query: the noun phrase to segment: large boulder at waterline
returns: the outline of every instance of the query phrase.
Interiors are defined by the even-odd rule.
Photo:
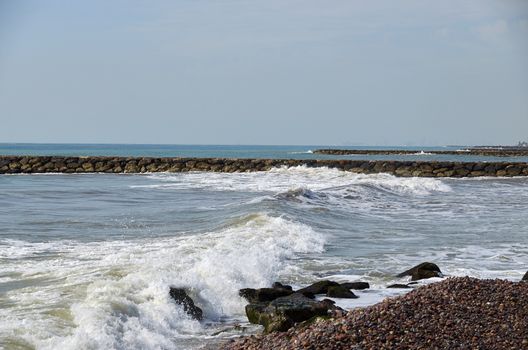
[[[288,285],[285,285],[279,282],[275,282],[272,284],[272,288],[277,289],[283,289],[291,291],[293,291],[293,290],[292,286]]]
[[[270,302],[280,297],[288,296],[293,293],[292,290],[284,288],[261,288],[257,289],[249,288],[244,288],[239,291],[239,295],[247,300],[248,302],[253,303],[266,302]]]
[[[170,297],[178,304],[183,306],[185,312],[193,318],[197,320],[203,320],[203,313],[202,309],[195,305],[193,300],[189,297],[184,289],[171,287],[169,293]]]
[[[327,291],[326,296],[336,298],[349,298],[347,299],[354,298],[358,298],[356,295],[347,288],[342,285],[337,285],[339,286],[332,286],[328,287]]]
[[[440,269],[436,264],[429,262],[425,262],[415,266],[397,275],[397,277],[411,276],[411,280],[413,281],[430,278],[435,277],[444,277]]]
[[[522,279],[522,281],[528,281],[528,270],[524,275]]]
[[[328,287],[334,286],[338,286],[340,284],[339,283],[332,281],[327,280],[324,280],[316,282],[309,286],[301,289],[297,291],[297,293],[306,294],[326,294],[328,291]]]
[[[348,289],[361,290],[370,288],[370,286],[368,282],[348,282],[344,283],[341,283],[340,285]]]
[[[266,333],[277,331],[285,331],[292,327],[297,323],[305,321],[318,316],[328,316],[329,311],[334,307],[331,303],[313,300],[299,293],[295,293],[288,296],[278,298],[269,303],[254,303],[247,305],[245,309],[249,322],[262,325]]]

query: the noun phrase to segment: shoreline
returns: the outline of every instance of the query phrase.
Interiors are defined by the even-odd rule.
[[[501,177],[528,176],[528,162],[454,162],[432,161],[332,160],[296,159],[232,158],[210,158],[126,157],[96,156],[0,156],[0,174],[72,173],[138,173],[203,171],[210,172],[244,172],[267,171],[273,168],[302,166],[311,167],[325,167],[363,174],[387,173],[398,177]]]
[[[407,349],[440,348],[461,349],[472,348],[497,349],[528,348],[528,338],[525,331],[528,327],[528,302],[525,297],[528,292],[528,282],[524,281],[515,282],[501,279],[481,279],[469,277],[451,277],[441,281],[421,286],[403,295],[387,298],[376,304],[363,308],[353,309],[344,314],[327,319],[317,319],[312,322],[297,325],[285,332],[277,332],[239,337],[225,342],[221,348],[227,350],[276,349],[378,349]]]

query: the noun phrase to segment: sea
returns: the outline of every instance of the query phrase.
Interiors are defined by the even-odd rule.
[[[359,299],[337,300],[338,304],[349,309],[366,306],[409,291],[405,289],[386,289],[387,284],[408,282],[394,275],[426,260],[437,263],[445,276],[466,276],[520,280],[528,268],[528,178],[400,178],[385,174],[364,175],[325,168],[299,167],[247,173],[57,174],[0,175],[0,349],[213,349],[231,338],[258,332],[260,327],[248,324],[244,311],[245,301],[237,295],[240,288],[269,286],[276,280],[299,288],[322,279],[370,282],[371,289],[355,292]],[[84,145],[59,144],[0,144],[0,154],[225,157],[455,160],[468,161],[498,161],[492,157],[433,155],[426,152],[439,148],[411,147],[417,154],[404,156],[331,156],[312,154],[319,146]],[[169,296],[170,286],[185,288],[204,313],[204,321],[193,320]]]

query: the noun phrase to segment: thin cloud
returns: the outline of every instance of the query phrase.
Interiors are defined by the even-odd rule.
[[[510,31],[508,22],[502,19],[494,21],[495,22],[476,27],[474,31],[479,37],[481,40],[494,42],[498,41],[508,34]]]

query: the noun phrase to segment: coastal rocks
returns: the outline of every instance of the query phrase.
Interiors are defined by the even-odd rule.
[[[326,167],[363,174],[386,173],[403,177],[465,177],[488,176],[528,176],[528,162],[504,162],[484,163],[480,162],[396,161],[335,160],[295,159],[239,159],[217,158],[161,158],[139,157],[104,157],[98,156],[80,157],[58,156],[51,157],[43,156],[0,156],[0,174],[35,173],[142,173],[151,172],[188,172],[199,171],[222,172],[242,172],[265,171],[275,167],[294,167],[298,166],[315,167]]]
[[[289,285],[285,285],[279,282],[275,282],[272,284],[272,288],[277,289],[282,289],[290,291],[293,291],[293,288]]]
[[[522,279],[522,281],[528,281],[528,270],[524,275]]]
[[[349,289],[360,290],[366,289],[370,288],[370,287],[369,283],[365,282],[357,281],[359,282],[351,282],[341,283],[340,285],[344,287]]]
[[[281,297],[287,296],[293,293],[292,289],[280,288],[262,288],[258,289],[247,288],[239,290],[239,295],[244,298],[250,303],[269,302]]]
[[[433,263],[428,262],[424,262],[416,266],[397,275],[397,277],[411,276],[411,280],[413,281],[430,278],[435,277],[443,277],[442,273],[437,265]]]
[[[331,313],[342,313],[345,311],[334,305],[336,303],[329,299],[315,300],[315,294],[324,295],[334,298],[358,298],[354,293],[350,291],[351,286],[357,289],[364,289],[369,287],[368,283],[364,282],[351,282],[340,284],[336,282],[327,280],[323,280],[314,283],[311,285],[296,291],[290,286],[277,282],[273,283],[272,288],[261,288],[257,289],[249,288],[244,288],[239,291],[239,295],[249,301],[245,309],[249,322],[262,325],[267,333],[275,331],[284,331],[290,328],[297,323],[306,321],[314,317],[327,316]]]
[[[193,318],[200,321],[203,319],[203,313],[202,309],[196,306],[193,300],[189,297],[184,289],[171,287],[169,293],[170,297],[178,304],[183,306],[184,311]]]
[[[314,294],[324,294],[328,292],[328,288],[332,286],[339,286],[339,283],[332,281],[326,280],[324,280],[316,282],[309,286],[301,289],[296,292],[303,294],[305,293]]]
[[[350,311],[341,317],[311,323],[305,327],[295,327],[284,333],[277,333],[238,338],[227,343],[220,348],[229,350],[316,349],[340,350],[357,349],[518,349],[528,349],[527,331],[528,327],[528,283],[519,283],[496,279],[481,280],[467,277],[457,277],[420,287],[404,295],[387,299],[375,305]]]
[[[326,296],[330,297],[339,298],[358,298],[356,295],[347,288],[341,285],[337,285],[339,286],[332,286],[328,287],[327,291]]]
[[[288,296],[277,298],[268,304],[262,303],[257,303],[246,305],[246,314],[250,323],[263,325],[265,333],[277,331],[285,331],[292,327],[296,324],[310,319],[314,317],[323,316],[328,316],[328,312],[334,305],[323,301],[316,301],[306,297],[300,293],[295,293]]]

